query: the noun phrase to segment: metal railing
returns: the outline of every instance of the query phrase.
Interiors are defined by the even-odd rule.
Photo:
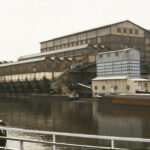
[[[47,131],[31,130],[15,128],[12,128],[0,127],[0,130],[6,130],[7,132],[11,131],[12,132],[16,132],[27,133],[34,134],[51,135],[52,137],[52,141],[48,141],[36,140],[28,139],[18,138],[6,137],[0,136],[0,139],[4,139],[14,141],[19,141],[20,143],[20,149],[18,150],[24,150],[24,144],[25,142],[34,143],[47,144],[52,145],[53,149],[54,150],[56,150],[56,146],[63,146],[72,147],[81,148],[82,150],[91,149],[125,149],[129,149],[127,148],[119,148],[115,147],[115,141],[133,142],[150,143],[150,139],[140,138],[134,138],[124,137],[106,136],[95,135],[83,134],[68,133],[58,132],[51,132]],[[110,141],[110,146],[106,147],[102,146],[82,145],[78,144],[64,143],[56,142],[56,136],[74,137],[79,138],[92,139],[96,139]],[[6,147],[0,147],[0,149],[2,148],[6,150],[13,150],[15,149],[8,148],[6,143]]]

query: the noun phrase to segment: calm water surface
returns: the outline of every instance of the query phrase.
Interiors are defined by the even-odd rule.
[[[30,129],[37,130],[54,131],[65,132],[79,133],[88,134],[105,135],[127,137],[137,137],[150,138],[150,108],[148,107],[119,106],[109,104],[105,105],[98,101],[92,100],[65,101],[60,98],[37,97],[29,99],[12,99],[0,98],[0,118],[10,127]],[[37,135],[18,133],[10,133],[7,135],[11,136],[42,140],[50,141],[51,137],[43,135]],[[109,143],[102,141],[97,141],[93,140],[87,141],[79,139],[75,139],[69,138],[71,142],[83,144],[103,145],[107,145]],[[33,144],[25,143],[25,150],[29,149],[32,150],[46,150],[50,149],[50,145],[37,144]],[[150,145],[146,144],[137,144],[127,143],[116,143],[116,145],[123,147],[129,146],[130,147],[139,148],[143,147],[146,148],[150,148]],[[20,143],[8,141],[8,147],[12,146],[14,148],[18,148]],[[59,139],[58,137],[58,141],[60,140],[64,142],[69,140],[67,138]]]

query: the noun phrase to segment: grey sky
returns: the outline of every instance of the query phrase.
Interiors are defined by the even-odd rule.
[[[20,56],[28,54],[36,53],[40,52],[40,46],[39,42],[51,39],[60,36],[92,28],[124,20],[128,19],[133,22],[144,27],[145,28],[150,29],[150,0],[0,0],[0,40],[1,48],[0,61],[5,60],[16,60]]]

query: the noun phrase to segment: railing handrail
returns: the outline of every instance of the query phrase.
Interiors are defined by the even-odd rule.
[[[137,142],[145,142],[149,143],[150,141],[150,139],[142,138],[137,138],[125,137],[109,136],[97,135],[81,134],[75,133],[59,132],[44,131],[34,130],[23,129],[17,128],[1,127],[0,126],[0,130],[13,131],[20,132],[29,133],[42,134],[49,135],[64,136],[75,137],[84,138],[99,139],[107,140],[122,141]]]

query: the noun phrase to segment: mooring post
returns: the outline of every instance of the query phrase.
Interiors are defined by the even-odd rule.
[[[111,149],[114,149],[114,140],[111,140]]]
[[[53,143],[57,142],[56,141],[56,136],[57,135],[53,134]],[[57,145],[53,144],[53,150],[56,150],[56,146]]]
[[[20,150],[24,150],[24,144],[22,140],[20,142]]]

